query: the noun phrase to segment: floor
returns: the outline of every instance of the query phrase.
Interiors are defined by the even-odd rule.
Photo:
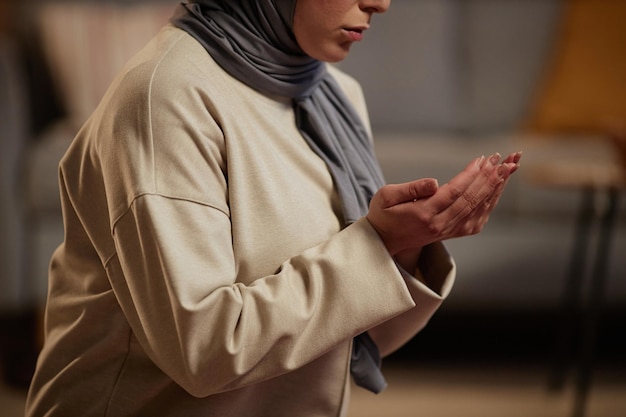
[[[453,369],[442,366],[433,367],[403,366],[394,365],[385,371],[389,384],[387,390],[377,396],[359,388],[353,388],[349,417],[460,417],[572,417],[573,405],[573,391],[570,385],[560,392],[549,392],[546,388],[546,369],[539,367],[509,367],[493,365],[487,367],[458,366]],[[597,374],[588,401],[585,417],[624,417],[626,413],[626,374],[606,371]],[[0,417],[23,417],[25,393],[0,385]]]
[[[11,388],[6,386],[7,385],[0,384],[0,417],[22,417],[24,414],[24,405],[26,394],[24,391]]]
[[[416,417],[568,417],[573,415],[573,388],[571,383],[560,392],[550,392],[546,387],[547,376],[546,369],[529,367],[492,367],[488,369],[477,367],[466,366],[453,368],[405,369],[397,368],[388,372],[389,388],[378,397],[360,389],[353,389],[350,417]],[[626,379],[623,375],[596,374],[596,380],[587,402],[585,417],[624,417],[626,413]]]

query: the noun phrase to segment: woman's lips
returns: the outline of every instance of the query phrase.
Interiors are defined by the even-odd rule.
[[[350,40],[356,42],[361,41],[363,38],[363,33],[365,29],[359,28],[344,28],[344,31],[347,35]]]

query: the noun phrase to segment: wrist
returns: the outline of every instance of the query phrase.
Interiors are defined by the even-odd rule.
[[[408,249],[398,252],[394,257],[395,262],[407,272],[414,276],[418,269],[419,260],[422,252],[422,247],[418,248],[412,249]]]

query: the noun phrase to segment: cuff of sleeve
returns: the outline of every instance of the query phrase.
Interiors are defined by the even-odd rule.
[[[421,256],[418,263],[418,268],[415,275],[408,274],[408,272],[401,270],[401,272],[405,278],[418,282],[443,300],[449,295],[453,286],[456,274],[456,264],[443,243],[436,242],[423,248]]]

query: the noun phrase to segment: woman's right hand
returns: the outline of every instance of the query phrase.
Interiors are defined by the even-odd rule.
[[[372,198],[367,218],[378,233],[391,255],[395,256],[406,251],[418,251],[430,243],[479,233],[487,222],[500,197],[511,174],[517,170],[521,156],[520,151],[510,155],[501,162],[499,153],[487,158],[482,157],[474,160],[461,172],[446,184],[439,187],[435,179],[423,179],[401,184],[393,184],[382,187]]]

